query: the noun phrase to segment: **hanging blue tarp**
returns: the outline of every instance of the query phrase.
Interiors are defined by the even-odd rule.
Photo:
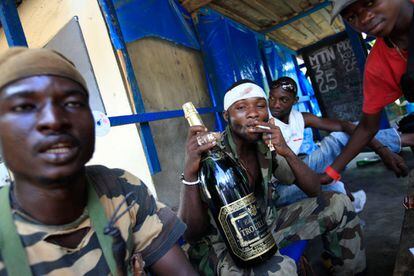
[[[263,44],[264,57],[266,60],[271,80],[276,80],[281,77],[286,76],[293,78],[296,81],[298,81],[296,71],[295,64],[290,53],[286,52],[282,47],[270,40],[265,40]]]
[[[113,0],[122,32],[126,43],[132,42],[145,37],[158,37],[190,48],[199,49],[200,47],[191,24],[191,19],[184,9],[173,0],[165,0],[161,1],[153,0]]]
[[[249,79],[254,81],[267,90],[267,83],[265,77],[264,66],[262,62],[258,45],[258,39],[256,33],[210,9],[203,9],[199,14],[195,26],[197,30],[205,63],[214,89],[217,96],[217,103],[219,108],[223,107],[223,100],[225,91],[236,81],[242,79]]]
[[[297,72],[298,80],[298,84],[302,92],[303,97],[304,96],[308,96],[310,100],[306,103],[310,106],[308,106],[308,111],[306,112],[310,112],[317,116],[322,117],[322,114],[319,105],[315,96],[314,91],[310,82],[303,73],[303,72],[298,69]]]
[[[310,112],[320,117],[321,113],[311,85],[307,79],[297,66],[296,57],[275,42],[268,40],[262,42],[262,50],[264,54],[265,63],[267,67],[265,68],[268,75],[269,81],[276,80],[281,77],[287,76],[295,80],[298,85],[298,96],[303,99],[307,99],[305,101],[301,101],[294,107],[301,112]]]

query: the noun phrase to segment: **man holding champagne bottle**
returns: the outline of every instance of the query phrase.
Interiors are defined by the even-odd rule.
[[[267,98],[262,88],[250,81],[244,80],[236,83],[227,91],[224,101],[224,118],[229,124],[219,141],[211,141],[204,144],[198,141],[207,131],[204,126],[192,126],[189,130],[186,148],[186,159],[184,173],[182,197],[179,214],[188,227],[184,237],[191,245],[189,252],[190,261],[196,266],[201,274],[208,275],[252,275],[295,275],[296,266],[293,260],[277,251],[271,258],[257,266],[247,267],[236,265],[219,232],[211,211],[208,211],[205,197],[200,190],[198,177],[202,160],[206,153],[217,145],[236,160],[245,169],[250,188],[257,200],[257,205],[263,214],[278,246],[283,247],[294,241],[311,239],[323,235],[324,247],[333,265],[332,269],[335,274],[355,274],[365,271],[365,252],[359,220],[349,199],[341,194],[321,192],[318,176],[299,159],[286,143],[279,128],[269,121]],[[274,189],[280,182],[284,184],[295,184],[311,198],[277,209],[274,203],[278,196]]]

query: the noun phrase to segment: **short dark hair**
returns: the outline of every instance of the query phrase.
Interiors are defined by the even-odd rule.
[[[226,91],[226,93],[235,87],[242,84],[247,83],[252,83],[257,85],[258,84],[253,81],[248,79],[242,79],[240,80],[239,80],[233,83]]]
[[[296,82],[292,78],[288,77],[285,76],[280,78],[275,81],[272,81],[270,87],[271,90],[274,89],[281,87],[284,91],[292,93],[295,97],[297,94],[297,92],[298,88]]]

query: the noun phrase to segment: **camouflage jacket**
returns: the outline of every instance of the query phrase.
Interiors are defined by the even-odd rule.
[[[89,181],[93,182],[102,205],[108,218],[112,216],[115,210],[120,207],[118,214],[124,211],[128,206],[133,205],[125,214],[116,221],[116,226],[119,230],[124,241],[132,240],[133,252],[141,255],[146,267],[151,266],[172,248],[185,231],[185,226],[169,208],[155,200],[146,187],[139,179],[124,170],[107,168],[102,166],[91,166],[86,168]],[[86,208],[80,218],[70,224],[54,226],[41,224],[29,216],[19,208],[11,192],[11,205],[13,217],[17,230],[27,254],[28,261],[33,275],[109,275],[110,271],[102,252],[99,242]],[[54,237],[75,232],[83,229],[87,233],[76,248],[65,248],[54,243]],[[0,255],[0,276],[8,274]],[[126,199],[126,195],[133,191],[136,202],[131,198]]]

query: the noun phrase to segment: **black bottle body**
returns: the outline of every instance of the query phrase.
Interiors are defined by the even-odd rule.
[[[204,156],[202,161],[200,173],[201,189],[206,199],[212,214],[223,238],[232,257],[237,265],[243,267],[253,266],[266,260],[275,254],[277,247],[264,218],[259,209],[254,195],[249,186],[245,171],[237,162],[217,146]]]

